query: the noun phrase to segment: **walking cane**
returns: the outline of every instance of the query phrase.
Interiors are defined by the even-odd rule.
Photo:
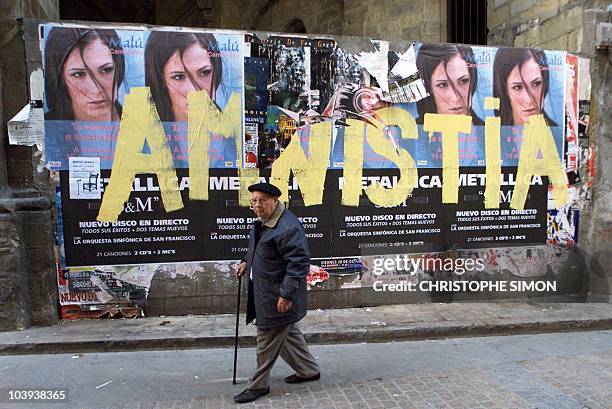
[[[239,320],[240,308],[241,286],[241,276],[239,276],[237,303],[236,319],[235,334],[234,362],[233,365],[233,384],[236,385],[237,383],[236,378],[237,360],[238,342]]]

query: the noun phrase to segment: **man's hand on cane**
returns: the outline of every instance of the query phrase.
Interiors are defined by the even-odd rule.
[[[242,262],[234,266],[235,270],[235,274],[237,278],[241,278],[246,272],[246,262]]]
[[[277,311],[280,313],[285,313],[289,311],[291,309],[292,305],[292,301],[286,299],[282,297],[279,297],[277,304]]]

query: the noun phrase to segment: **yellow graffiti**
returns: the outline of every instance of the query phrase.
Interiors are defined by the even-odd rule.
[[[321,122],[308,126],[302,127],[295,131],[288,146],[274,162],[272,167],[271,182],[280,188],[282,194],[279,200],[288,201],[288,186],[291,173],[297,179],[305,206],[322,204],[324,184],[330,158],[332,122]],[[309,145],[309,153],[308,158],[301,147],[300,132],[310,132]]]
[[[493,110],[496,109],[498,110],[500,106],[500,100],[499,98],[489,97],[485,97],[484,102],[484,109],[489,109]]]
[[[242,113],[240,97],[237,93],[232,94],[223,112],[221,112],[210,98],[208,92],[204,91],[189,92],[188,98],[189,108],[188,116],[189,132],[188,136],[189,144],[188,154],[190,159],[189,164],[190,185],[189,196],[190,200],[208,200],[209,194],[210,139],[212,135],[217,135],[223,138],[234,138],[236,145],[237,165],[241,186],[239,196],[239,202],[241,206],[250,206],[250,196],[247,189],[250,184],[258,182],[258,169],[242,169],[242,160]]]
[[[485,208],[498,208],[500,203],[501,165],[502,167],[500,140],[501,121],[499,117],[487,117],[485,121],[485,144],[486,174],[485,203]]]
[[[365,123],[354,119],[348,119],[346,128],[344,126],[344,158],[343,181],[341,204],[347,206],[358,206],[362,188],[363,160]]]
[[[128,201],[131,192],[134,179],[137,174],[156,173],[164,206],[167,211],[179,210],[183,205],[178,185],[171,152],[168,146],[162,124],[152,99],[150,89],[146,87],[132,88],[130,95],[126,96],[115,152],[110,181],[106,189],[97,218],[98,221],[116,221],[123,210],[124,203]],[[150,154],[142,153],[145,141],[150,149]]]
[[[442,133],[442,164],[443,168],[442,173],[443,180],[442,191],[442,203],[458,203],[458,189],[459,169],[458,146],[458,133],[470,134],[472,124],[472,120],[470,116],[462,115],[437,114],[425,113],[423,129],[428,132],[431,140],[433,131]]]
[[[168,212],[183,208],[173,160],[159,116],[153,103],[149,87],[136,87],[126,96],[110,181],[106,189],[97,219],[101,221],[117,221],[130,195],[134,178],[139,174],[157,174],[163,205]],[[344,128],[344,162],[341,204],[348,206],[359,206],[362,187],[364,144],[368,143],[374,152],[394,163],[399,170],[400,176],[395,186],[387,188],[375,182],[364,191],[372,203],[382,207],[392,207],[401,204],[417,185],[418,171],[413,157],[387,134],[395,127],[399,129],[402,139],[418,139],[417,124],[410,113],[400,108],[391,107],[376,111],[376,127],[354,119],[348,119]],[[209,200],[210,146],[212,137],[234,138],[240,184],[239,200],[240,206],[249,206],[250,196],[247,187],[259,180],[259,168],[243,169],[242,107],[239,94],[232,95],[222,113],[204,90],[189,93],[188,141],[189,173],[189,199],[194,200]],[[293,135],[289,144],[272,166],[271,181],[282,190],[281,200],[287,201],[289,179],[292,174],[297,179],[305,206],[322,204],[325,181],[330,155],[333,123],[325,121],[300,128]],[[567,202],[566,178],[551,132],[542,115],[530,116],[530,121],[524,128],[517,174],[517,181],[510,206],[517,209],[523,209],[533,175],[548,176],[551,180],[554,198],[559,208]],[[458,203],[459,164],[458,133],[470,134],[472,129],[471,116],[432,114],[425,114],[423,129],[432,137],[435,132],[442,135],[442,203]],[[485,208],[499,208],[501,176],[500,117],[488,117],[485,122],[485,141],[486,173]],[[303,150],[300,135],[310,135],[308,147]],[[488,98],[486,107],[496,107],[495,98]],[[142,153],[146,143],[151,153]]]
[[[561,208],[567,203],[568,197],[567,184],[565,172],[559,157],[552,133],[546,123],[542,114],[529,116],[529,122],[524,126],[515,187],[510,205],[514,209],[523,209],[533,175],[548,176],[552,185],[552,192],[556,207]]]
[[[412,116],[404,110],[392,107],[379,110],[377,114],[385,125],[382,129],[367,125],[366,130],[366,140],[374,152],[393,162],[398,168],[400,172],[400,177],[396,185],[391,188],[385,188],[375,182],[364,191],[373,204],[383,207],[393,207],[402,203],[412,191],[418,180],[418,174],[414,160],[406,150],[394,144],[391,139],[386,137],[385,133],[390,131],[390,126],[397,126],[401,132],[402,139],[417,139],[418,135],[416,122]]]

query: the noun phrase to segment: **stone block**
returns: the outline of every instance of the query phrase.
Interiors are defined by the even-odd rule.
[[[195,296],[196,294],[196,281],[190,278],[177,278],[173,279],[169,278],[155,280],[155,286],[152,284],[149,292],[152,296],[164,298],[179,298]]]
[[[583,22],[583,13],[582,8],[578,6],[571,9],[555,18],[552,18],[542,24],[542,41],[546,43],[557,39],[563,35],[575,30],[581,27]]]
[[[402,38],[403,38],[409,41],[416,41],[421,39],[420,27],[411,27],[409,28],[405,28],[402,32]]]
[[[51,243],[46,244],[48,245],[42,246],[30,247],[26,249],[26,256],[28,260],[28,264],[32,274],[37,274],[41,272],[45,273],[49,271],[54,271],[55,265],[54,255]]]
[[[567,40],[568,36],[569,35],[565,34],[559,37],[552,40],[546,42],[542,42],[539,46],[544,49],[549,50],[567,50]]]
[[[166,314],[165,309],[165,298],[148,297],[146,302],[145,313],[146,316],[157,316]]]
[[[582,40],[581,43],[581,52],[593,57],[597,55],[595,43],[596,39],[596,28],[598,23],[604,21],[608,21],[608,17],[609,13],[604,10],[588,9],[584,11]]]
[[[153,307],[161,301],[163,302],[163,310],[157,312],[163,315],[185,315],[189,314],[212,313],[204,308],[203,297],[182,297],[178,298],[165,298],[155,301],[147,299],[146,315],[153,315],[154,308]],[[149,306],[149,301],[151,301],[151,306]]]
[[[429,23],[425,23],[424,31],[423,29],[422,32],[425,35],[436,35],[440,36],[441,28],[440,24],[438,22],[434,23]]]
[[[581,53],[582,51],[583,29],[581,28],[568,34],[567,43],[567,51],[574,53]]]
[[[238,282],[232,274],[219,273],[218,271],[203,271],[205,272],[198,273],[194,276],[194,280],[197,296],[220,295],[233,295],[237,293]],[[247,280],[243,279],[243,287],[245,284]]]
[[[524,11],[529,9],[535,5],[536,1],[534,0],[514,0],[510,5],[510,13],[513,17],[514,16],[523,12]]]
[[[23,241],[21,237],[21,230],[18,217],[11,213],[0,213],[0,259],[2,263],[3,270],[0,274],[0,331],[28,328],[30,324],[31,312],[26,276],[23,271]]]
[[[23,232],[24,242],[26,243],[26,247],[47,246],[51,247],[52,243],[51,241],[52,237],[51,212],[50,210],[41,210],[39,211],[21,211],[17,212],[20,219]]]
[[[31,320],[31,309],[26,296],[27,292],[24,283],[17,278],[0,278],[0,331],[4,331],[27,328],[30,324]]]
[[[521,34],[516,36],[514,40],[514,47],[533,47],[541,42],[540,31],[540,27],[536,26],[526,31]]]
[[[507,5],[497,9],[497,8],[489,12],[487,16],[487,21],[489,29],[491,30],[499,26],[510,18],[510,13],[509,6]]]
[[[386,0],[382,1],[374,2],[369,2],[369,8],[382,8],[386,10],[392,10],[396,15],[398,14],[418,12],[422,10],[422,0]]]
[[[422,20],[426,22],[436,22],[441,23],[442,19],[441,14],[441,6],[439,1],[431,1],[424,5],[423,9]]]
[[[539,1],[533,6],[523,12],[521,16],[522,20],[527,20],[538,19],[540,23],[542,23],[554,17],[558,14],[559,10],[559,0],[549,0],[545,1]]]
[[[28,18],[23,20],[23,39],[27,41],[39,41],[39,24],[38,20],[30,19]]]
[[[3,99],[4,118],[10,118],[20,111],[29,99],[26,84],[26,76],[25,63],[23,57],[23,44],[19,53],[12,55],[5,55],[1,60],[2,69],[3,73],[2,77]]]
[[[31,62],[31,61],[42,62],[42,54],[40,50],[38,40],[27,40],[25,43],[25,47],[26,61]]]

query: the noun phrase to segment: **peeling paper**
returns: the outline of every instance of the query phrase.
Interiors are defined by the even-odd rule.
[[[307,286],[309,290],[315,284],[323,282],[329,279],[329,273],[321,267],[314,265],[310,265],[309,271],[307,275]]]
[[[128,283],[146,288],[146,289],[150,288],[151,281],[156,272],[158,271],[159,265],[151,265],[125,266],[117,266],[114,268],[115,276],[119,279]],[[103,269],[103,267],[96,267],[99,269]]]
[[[43,101],[43,93],[44,85],[43,72],[41,68],[37,68],[37,69],[33,71],[30,75],[30,100],[35,101]]]
[[[44,115],[42,106],[38,107],[39,104],[33,101],[23,107],[14,117],[10,119],[7,125],[9,137],[9,143],[13,145],[36,146],[39,151],[43,151],[44,143]]]
[[[406,78],[418,72],[416,64],[416,55],[415,50],[412,44],[405,53],[401,55],[399,60],[394,66],[391,70],[391,74],[392,74],[401,78]]]
[[[363,52],[357,55],[357,60],[362,67],[367,70],[369,74],[375,77],[383,92],[389,92],[388,83],[388,59],[389,43],[385,41],[377,41],[378,51],[374,52]]]

